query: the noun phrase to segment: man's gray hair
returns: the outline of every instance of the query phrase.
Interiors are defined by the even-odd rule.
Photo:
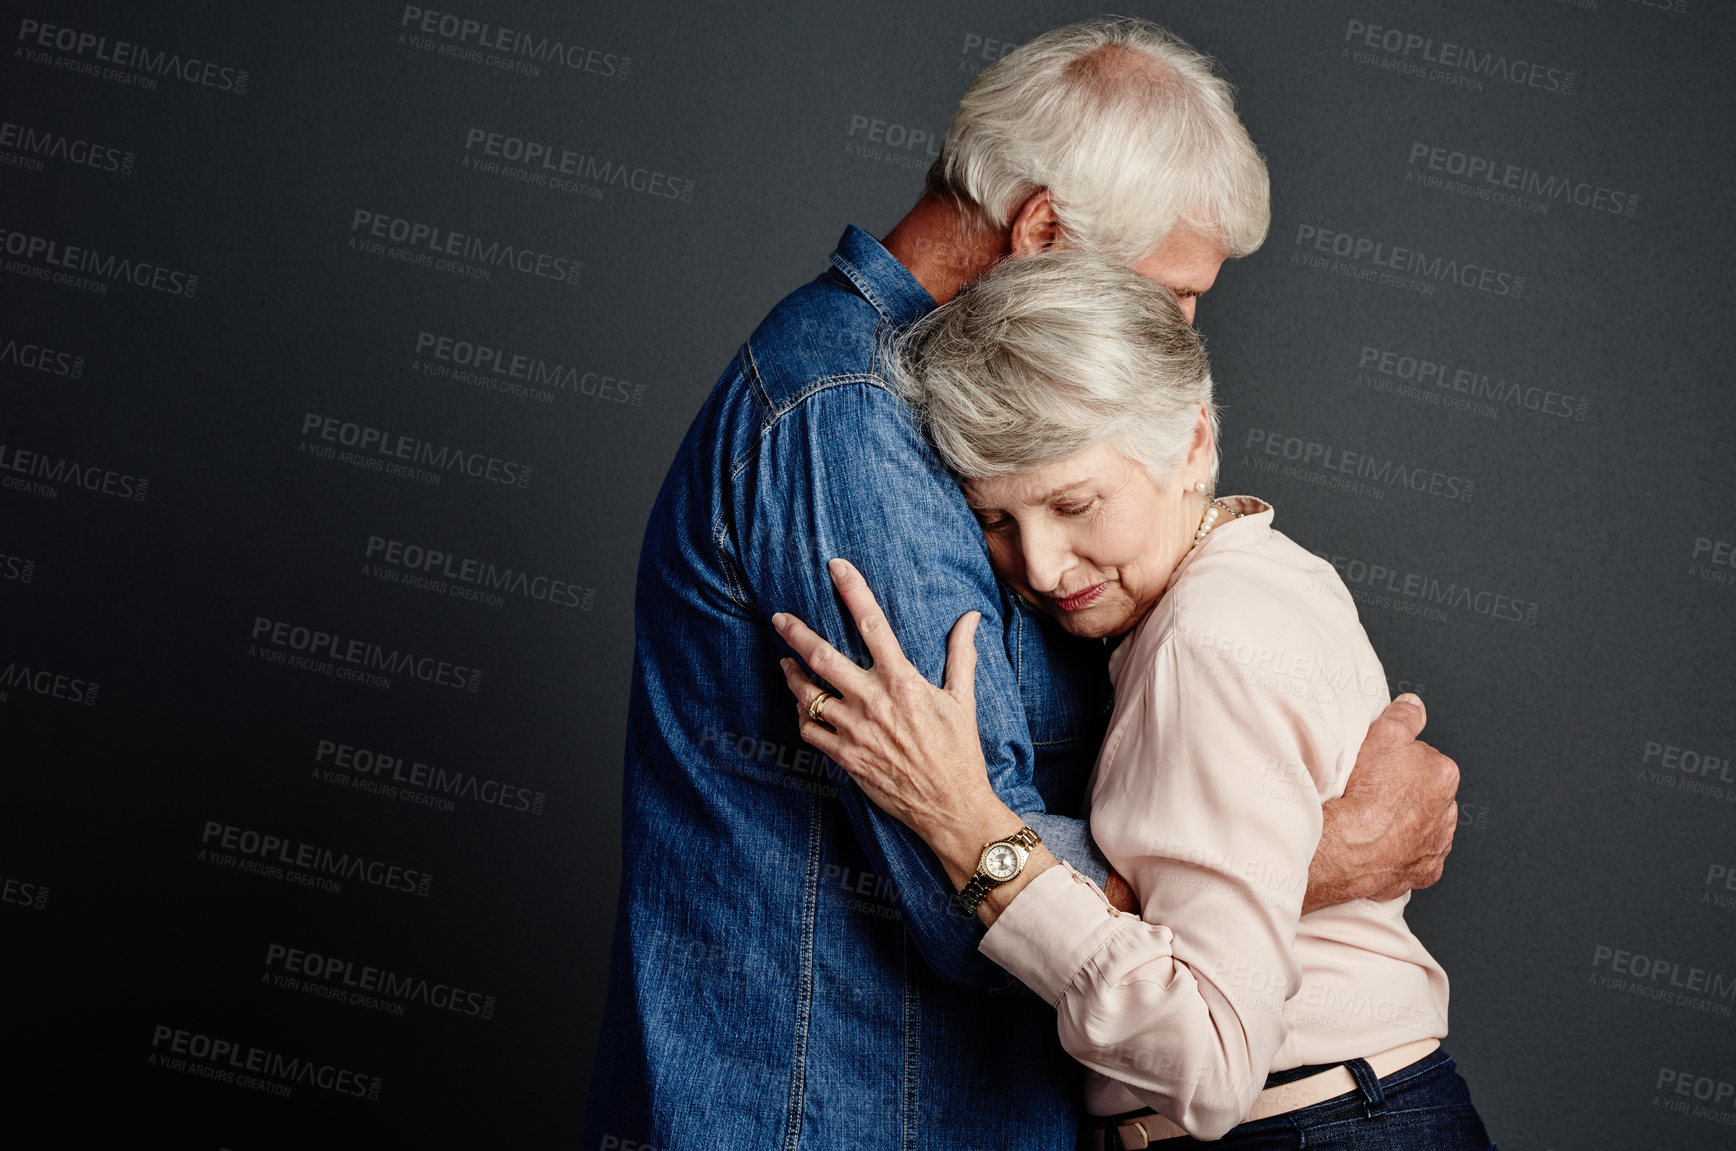
[[[1166,487],[1188,456],[1202,402],[1209,414],[1215,447],[1219,430],[1209,363],[1202,340],[1187,321],[1172,293],[1114,260],[1077,248],[1061,248],[1007,259],[906,331],[894,346],[891,375],[948,467],[966,480],[1026,473],[1107,441]]]
[[[928,177],[928,190],[957,203],[978,223],[999,230],[1009,226],[1023,202],[1047,188],[1068,241],[1131,264],[1144,258],[1179,224],[1218,242],[1232,258],[1258,249],[1270,225],[1269,184],[1265,163],[1235,112],[1233,88],[1210,60],[1159,25],[1136,18],[1102,17],[1049,31],[985,69],[963,98]]]

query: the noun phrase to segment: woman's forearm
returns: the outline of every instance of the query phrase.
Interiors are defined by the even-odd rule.
[[[1057,1009],[1058,1034],[1065,1049],[1086,1066],[1128,1086],[1142,1103],[1153,1106],[1201,1138],[1215,1139],[1245,1117],[1284,1038],[1281,990],[1226,987],[1220,973],[1244,962],[1282,976],[1283,988],[1295,986],[1295,972],[1269,936],[1239,933],[1216,941],[1217,953],[1177,937],[1169,927],[1115,912],[1092,885],[1058,867],[1030,885],[986,936],[980,950]]]
[[[983,849],[989,844],[1019,832],[1025,820],[988,791],[985,797],[975,798],[951,810],[928,810],[911,823],[913,828],[940,860],[955,890],[962,889],[976,873]],[[1035,877],[1057,863],[1049,849],[1040,845],[1031,852],[1019,876],[991,890],[976,912],[985,925],[992,925],[997,917]]]

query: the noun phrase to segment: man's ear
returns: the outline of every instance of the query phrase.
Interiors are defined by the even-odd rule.
[[[1055,212],[1052,195],[1048,189],[1041,189],[1029,197],[1014,216],[1009,237],[1009,247],[1012,255],[1016,256],[1047,249],[1060,239],[1061,227]]]

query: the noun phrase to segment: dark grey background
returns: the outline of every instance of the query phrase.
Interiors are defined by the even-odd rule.
[[[0,443],[150,479],[147,500],[0,489],[0,665],[101,683],[94,706],[0,683],[0,881],[8,1126],[62,1136],[159,1130],[186,1147],[568,1145],[579,1137],[619,872],[619,778],[638,540],[664,470],[710,383],[770,304],[816,272],[847,221],[883,235],[919,193],[926,146],[856,154],[875,119],[937,135],[986,54],[1098,9],[1066,4],[541,5],[480,0],[430,8],[596,48],[599,71],[508,72],[399,43],[403,6],[3,3],[0,120],[135,153],[130,175],[1,146],[0,228],[199,274],[193,299],[114,281],[103,295],[30,278],[0,254]],[[1407,3],[1131,5],[1224,61],[1273,177],[1273,233],[1260,253],[1227,267],[1200,309],[1225,407],[1225,487],[1271,498],[1284,531],[1341,564],[1392,679],[1432,705],[1428,737],[1463,766],[1461,830],[1445,881],[1413,900],[1411,922],[1454,978],[1452,1050],[1505,1149],[1716,1148],[1736,1142],[1736,902],[1736,775],[1731,358],[1732,15],[1707,0]],[[250,658],[253,621],[263,615],[484,669],[475,695],[397,677],[386,691]],[[532,464],[525,490],[450,475],[434,487],[298,453],[309,411]],[[348,248],[358,207],[583,261],[577,287],[499,269],[480,283]],[[433,873],[426,898],[350,882],[334,895],[198,860],[208,820]],[[497,608],[362,575],[372,534],[546,574],[592,589],[588,609],[511,596]],[[411,1003],[397,1016],[262,983],[271,944],[307,949],[496,997],[488,1020]],[[545,794],[540,816],[459,797],[448,812],[338,786],[314,774],[319,739],[363,745]],[[380,1077],[378,1102],[298,1084],[287,1099],[149,1064],[160,1024]],[[597,199],[462,167],[470,128],[541,140],[693,184],[687,203],[607,184]],[[628,382],[615,399],[563,390],[549,405],[411,371],[419,331],[452,335]],[[152,91],[29,57],[17,34],[28,19],[248,70],[244,95],[162,76]],[[1632,216],[1532,194],[1546,212],[1421,185],[1418,143],[1637,198]],[[1517,299],[1422,276],[1431,295],[1306,265],[1312,227],[1524,279]],[[1250,431],[1475,481],[1470,503],[1376,482],[1378,496],[1327,487],[1319,467],[1247,451]],[[1381,66],[1422,56],[1367,48],[1353,21],[1554,70],[1558,92],[1484,77],[1482,91]],[[1358,377],[1367,347],[1489,376],[1492,412],[1449,408],[1451,389],[1379,390]],[[83,356],[79,378],[22,367],[6,342]],[[1500,594],[1525,620],[1477,610]]]

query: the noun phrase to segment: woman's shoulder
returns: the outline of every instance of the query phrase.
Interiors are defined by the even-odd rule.
[[[1200,553],[1179,573],[1168,594],[1172,629],[1188,632],[1204,629],[1227,634],[1253,637],[1300,631],[1307,633],[1332,632],[1350,626],[1361,634],[1355,604],[1331,565],[1266,522],[1214,540],[1208,536]]]

